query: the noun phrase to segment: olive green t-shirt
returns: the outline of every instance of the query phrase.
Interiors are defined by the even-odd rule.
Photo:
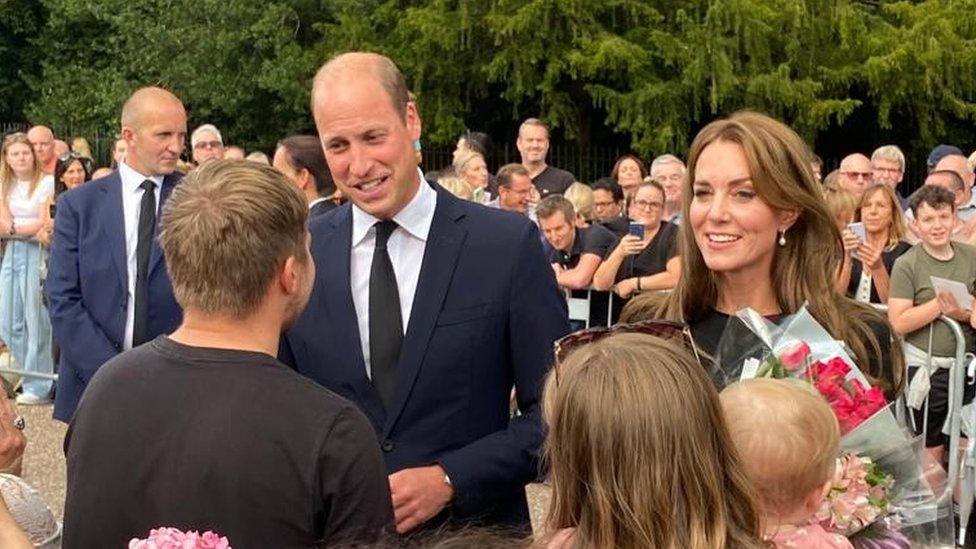
[[[920,243],[895,260],[890,279],[889,298],[911,299],[914,305],[919,305],[927,302],[936,297],[930,278],[932,276],[963,282],[972,295],[976,278],[976,248],[962,243],[951,242],[954,254],[951,259],[944,261],[932,257]],[[942,322],[935,322],[932,337],[933,356],[955,356],[955,339],[950,329]],[[927,326],[905,335],[905,341],[923,350],[928,349],[929,327]],[[972,349],[973,331],[968,321],[959,323],[966,338],[966,349]]]

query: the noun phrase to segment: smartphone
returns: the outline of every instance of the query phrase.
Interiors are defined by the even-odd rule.
[[[852,232],[862,242],[866,240],[866,230],[864,224],[860,222],[853,223],[849,223],[847,226],[848,230]]]
[[[51,218],[54,218],[56,214],[56,204],[52,203],[49,207],[49,214]]]
[[[637,237],[638,239],[643,240],[645,233],[645,228],[643,224],[639,222],[635,222],[631,221],[629,225],[628,233],[633,236]]]

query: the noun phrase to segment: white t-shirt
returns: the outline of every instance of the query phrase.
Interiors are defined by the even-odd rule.
[[[16,225],[23,222],[36,221],[40,216],[40,210],[46,200],[54,194],[54,180],[52,175],[46,175],[40,181],[32,194],[29,194],[30,182],[22,180],[17,182],[8,195],[8,207]]]

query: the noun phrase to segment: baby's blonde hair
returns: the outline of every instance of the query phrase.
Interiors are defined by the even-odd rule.
[[[815,490],[833,476],[839,448],[839,428],[836,418],[826,401],[809,385],[799,380],[780,380],[763,378],[747,380],[727,387],[719,396],[733,442],[739,454],[745,471],[759,497],[761,507],[769,514],[783,514],[797,508]]]

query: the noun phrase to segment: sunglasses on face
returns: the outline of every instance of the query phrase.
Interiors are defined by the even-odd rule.
[[[621,333],[634,333],[653,336],[664,340],[677,342],[693,355],[699,365],[703,363],[690,329],[685,323],[655,319],[626,324],[617,324],[610,327],[594,327],[571,333],[561,338],[554,343],[554,353],[556,361],[554,369],[557,385],[559,381],[559,366],[569,355],[572,351],[585,345],[599,341],[611,335]]]

